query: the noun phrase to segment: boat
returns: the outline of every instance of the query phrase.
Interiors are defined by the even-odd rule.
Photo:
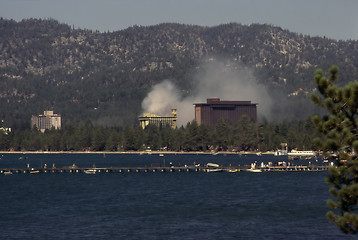
[[[213,163],[207,163],[207,167],[217,168],[221,167],[217,164]]]
[[[234,173],[234,172],[238,172],[241,170],[237,169],[228,169],[227,172]]]
[[[40,172],[40,171],[33,168],[32,168],[29,173],[32,174],[39,174]]]
[[[9,169],[8,171],[4,171],[3,174],[6,175],[12,175],[13,174]]]
[[[255,173],[262,172],[262,170],[260,169],[251,168],[246,170],[249,172],[254,172]]]
[[[219,169],[220,165],[213,163],[207,163],[206,165],[207,167],[206,172],[221,172],[224,170],[220,168]]]
[[[258,172],[262,172],[262,170],[257,168],[256,167],[256,162],[252,163],[251,162],[251,167],[248,169],[246,170],[250,172],[256,172],[254,173]]]
[[[83,171],[85,172],[83,173],[90,174],[96,174],[97,170],[95,169],[87,169]]]
[[[316,154],[315,152],[310,150],[308,151],[299,151],[295,149],[292,149],[291,152],[288,153],[289,156],[315,156]]]
[[[219,169],[215,168],[211,169],[209,168],[205,170],[207,171],[205,172],[222,172],[223,170],[224,169]]]

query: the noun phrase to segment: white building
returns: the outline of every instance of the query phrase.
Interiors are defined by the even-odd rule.
[[[44,111],[44,115],[32,116],[31,120],[31,124],[32,128],[36,128],[35,127],[42,132],[45,132],[46,129],[50,129],[53,128],[57,129],[61,129],[61,115],[57,114],[54,114],[53,111]]]

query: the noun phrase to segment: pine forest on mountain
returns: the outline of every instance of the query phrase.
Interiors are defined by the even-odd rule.
[[[339,41],[331,39],[294,33],[275,26],[258,24],[244,25],[233,23],[212,27],[167,23],[151,26],[134,26],[123,30],[111,32],[101,32],[83,29],[77,29],[52,19],[28,19],[18,22],[11,20],[0,18],[0,118],[4,127],[11,127],[14,131],[9,135],[1,134],[1,149],[9,148],[27,150],[51,149],[62,150],[77,150],[89,147],[96,150],[111,149],[122,150],[141,149],[143,145],[151,145],[137,140],[132,140],[133,147],[128,147],[125,142],[127,131],[138,131],[145,135],[147,130],[138,130],[138,116],[143,112],[141,104],[153,86],[168,78],[179,88],[183,97],[191,95],[196,84],[194,75],[203,71],[202,64],[213,59],[225,59],[227,69],[243,68],[252,70],[255,79],[267,88],[274,102],[271,112],[276,118],[260,118],[259,129],[262,149],[268,150],[279,147],[281,141],[291,142],[291,147],[313,149],[310,139],[302,139],[301,134],[312,135],[312,125],[307,118],[318,110],[310,101],[309,96],[315,89],[313,78],[315,70],[320,68],[325,70],[336,64],[340,70],[339,85],[358,79],[358,44],[356,40]],[[46,131],[45,136],[57,136],[57,141],[68,141],[73,143],[57,142],[54,147],[44,144],[48,140],[38,141],[38,146],[33,146],[30,142],[37,138],[38,133],[30,131],[30,116],[40,114],[49,108],[62,116],[63,129],[59,131]],[[225,144],[219,144],[218,129],[207,130],[206,143],[197,143],[193,149],[202,149],[212,145],[223,148],[235,147],[245,150],[258,148],[253,146],[240,146],[234,139],[237,126],[230,126],[230,136]],[[176,150],[190,140],[190,127],[193,123],[189,122],[184,127],[168,131],[178,137],[172,148]],[[81,128],[88,128],[88,135],[84,144],[74,145],[74,131],[81,131]],[[156,130],[161,137],[157,139],[158,148],[168,147],[164,136],[165,128]],[[98,128],[103,131],[106,144],[95,144],[99,135]],[[117,139],[115,145],[108,143],[110,136]],[[200,125],[197,129],[206,128]],[[193,142],[201,142],[197,139]]]

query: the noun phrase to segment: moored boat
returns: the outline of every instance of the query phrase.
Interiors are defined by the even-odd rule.
[[[9,169],[8,171],[4,171],[3,174],[6,175],[12,175],[13,174]]]
[[[224,170],[220,169],[206,169],[206,172],[221,172]]]
[[[213,163],[207,163],[206,165],[207,167],[205,171],[208,172],[221,172],[224,170],[220,168],[219,169],[220,165]]]
[[[83,171],[85,172],[83,173],[90,174],[96,174],[97,170],[95,169],[87,169]]]
[[[29,173],[32,174],[39,174],[40,172],[40,171],[33,168],[32,168]]]
[[[301,151],[294,149],[292,149],[291,152],[288,153],[289,156],[315,156],[316,154],[315,152],[310,150],[308,151]]]
[[[262,172],[262,170],[261,169],[257,169],[251,168],[246,170],[249,172],[254,172],[255,173]]]

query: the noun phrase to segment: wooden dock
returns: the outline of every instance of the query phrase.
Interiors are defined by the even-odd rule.
[[[0,174],[8,175],[17,174],[37,174],[60,173],[89,173],[93,174],[98,173],[120,173],[161,172],[235,172],[248,171],[251,167],[247,165],[248,166],[222,166],[215,168],[205,166],[201,166],[165,167],[157,166],[153,167],[112,167],[100,168],[78,167],[43,168],[0,168]],[[330,166],[318,166],[313,165],[309,166],[289,166],[285,167],[281,166],[259,167],[255,169],[262,171],[260,172],[310,172],[308,171],[318,172],[327,171]]]

